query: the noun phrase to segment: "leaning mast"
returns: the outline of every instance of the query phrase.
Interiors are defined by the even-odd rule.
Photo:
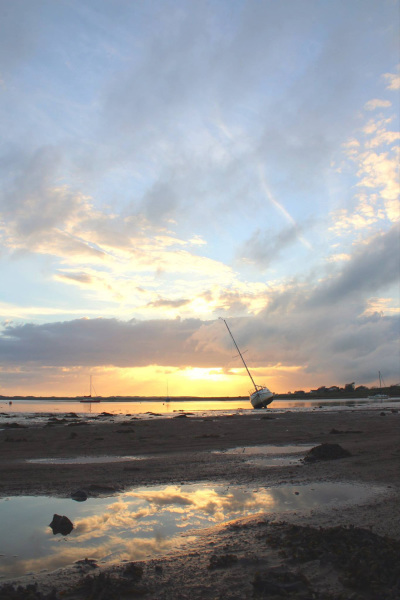
[[[252,382],[256,392],[257,391],[258,391],[257,385],[256,385],[250,372],[245,361],[239,348],[234,338],[226,321],[226,320],[221,317],[219,319],[223,320],[237,350],[240,357],[249,376]]]

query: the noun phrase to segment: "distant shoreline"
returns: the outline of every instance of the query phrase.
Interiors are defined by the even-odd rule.
[[[304,400],[353,399],[367,398],[376,394],[385,394],[392,398],[400,397],[400,386],[392,386],[389,388],[374,388],[350,392],[351,391],[317,392],[310,392],[278,394],[274,395],[274,400]],[[105,402],[151,402],[160,401],[164,402],[168,401],[172,402],[191,401],[235,401],[248,400],[248,396],[185,396],[168,397],[164,396],[93,396],[93,400],[98,399]],[[79,401],[84,399],[89,401],[89,398],[83,395],[77,396],[35,396],[31,395],[23,396],[18,395],[12,396],[8,396],[0,395],[0,401],[26,400],[59,401],[63,400],[70,401]]]

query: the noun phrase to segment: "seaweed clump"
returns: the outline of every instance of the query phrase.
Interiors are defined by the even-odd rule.
[[[331,563],[340,573],[340,578],[343,585],[359,592],[366,592],[366,598],[378,598],[382,600],[398,600],[400,596],[400,541],[378,535],[368,530],[362,528],[339,526],[323,529],[317,529],[310,526],[275,524],[267,537],[267,543],[274,547],[280,547],[282,555],[295,561],[304,562],[318,559],[323,563]]]
[[[86,575],[78,584],[75,588],[67,592],[64,598],[78,598],[84,600],[119,600],[126,595],[130,597],[140,597],[144,595],[149,591],[146,586],[141,583],[143,572],[143,568],[132,563],[125,566],[122,578],[117,574],[102,572],[96,575]]]
[[[0,585],[0,598],[3,600],[59,600],[59,597],[54,589],[49,594],[44,594],[38,590],[37,583],[33,584],[30,584],[26,586],[16,586],[9,584]]]

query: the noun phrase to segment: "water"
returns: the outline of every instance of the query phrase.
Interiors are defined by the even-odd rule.
[[[125,560],[141,560],[175,550],[194,538],[197,529],[262,512],[276,516],[288,511],[307,511],[321,507],[329,509],[367,501],[383,493],[383,489],[349,483],[317,483],[301,486],[258,487],[254,489],[217,483],[201,483],[190,485],[151,486],[135,489],[115,496],[104,498],[90,498],[85,502],[49,497],[13,497],[0,499],[0,511],[2,526],[0,533],[0,577],[11,577],[59,568],[88,557],[94,558],[102,564]],[[72,531],[68,536],[54,535],[49,525],[55,513],[66,516],[75,524]]]
[[[316,444],[311,445],[307,444],[287,445],[269,445],[255,446],[239,447],[222,450],[213,451],[213,453],[222,454],[230,454],[242,456],[246,463],[266,467],[298,466],[302,465],[301,460],[306,452],[312,449]]]
[[[238,455],[251,460],[245,461],[254,464],[260,464],[264,466],[281,466],[291,464],[299,464],[300,458],[303,458],[305,453],[313,448],[317,444],[280,445],[268,445],[241,447],[222,450],[215,450],[211,453],[220,454],[229,454]],[[43,458],[27,459],[26,462],[37,464],[67,465],[76,464],[97,464],[123,462],[128,462],[134,460],[140,461],[149,458],[145,455],[139,456],[113,456],[104,455],[100,456],[83,456],[59,458]]]
[[[32,400],[13,400],[11,405],[8,399],[0,399],[0,425],[5,423],[11,419],[20,422],[30,422],[34,424],[55,414],[60,417],[69,413],[74,413],[88,420],[100,418],[103,411],[109,413],[117,420],[127,415],[131,415],[141,419],[172,418],[183,412],[205,417],[228,415],[237,413],[245,415],[263,414],[267,411],[254,411],[247,398],[243,399],[206,399],[196,400],[174,399],[168,402],[164,399],[156,400],[119,400],[113,401],[103,400],[99,403],[82,403],[78,400],[64,399],[53,400],[40,398]],[[329,400],[312,399],[292,400],[274,400],[267,410],[268,414],[277,414],[283,410],[300,411],[325,410],[351,410],[362,407],[366,408],[375,407],[383,410],[400,409],[400,398],[374,401],[366,398],[352,399],[338,399],[333,398]]]

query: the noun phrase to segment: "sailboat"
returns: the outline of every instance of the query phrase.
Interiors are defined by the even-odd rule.
[[[92,397],[92,375],[90,375],[90,391],[89,395],[86,395],[79,401],[82,402],[90,403],[94,402],[98,403],[101,401],[100,398],[96,397]]]
[[[219,317],[223,320],[236,348],[247,372],[254,387],[254,391],[249,391],[249,398],[253,408],[266,408],[273,400],[274,395],[267,387],[256,384],[249,370],[241,352],[234,338],[226,321],[221,317]]]
[[[369,399],[380,400],[387,399],[390,397],[386,394],[382,393],[379,393],[368,397]],[[382,388],[382,381],[384,385],[385,388],[385,385],[383,381],[383,378],[380,371],[378,371],[379,385],[380,391]]]

